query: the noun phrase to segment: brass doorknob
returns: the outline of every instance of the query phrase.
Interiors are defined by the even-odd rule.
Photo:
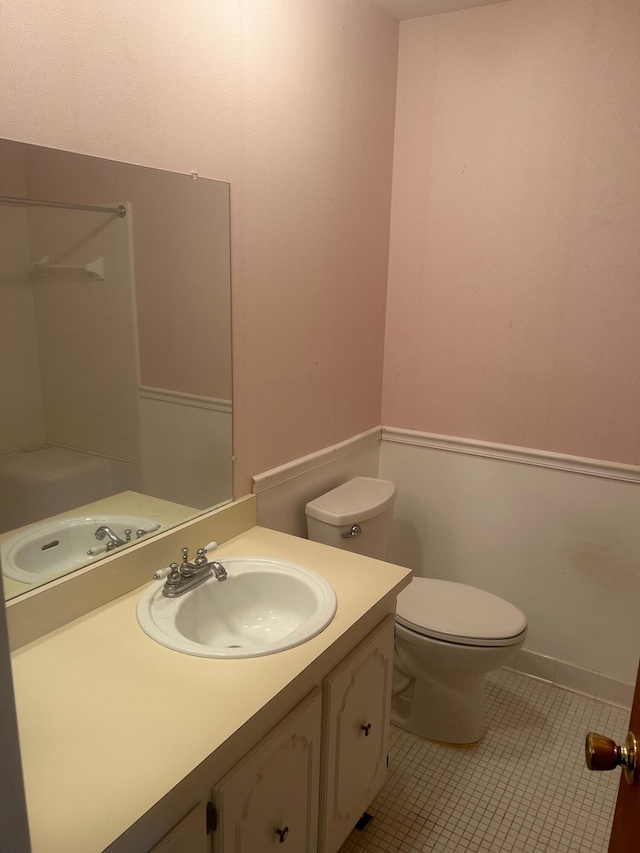
[[[629,732],[624,745],[617,745],[611,738],[591,732],[586,735],[585,748],[585,758],[588,769],[595,771],[609,771],[620,765],[624,768],[625,778],[629,784],[633,784],[634,780],[637,757],[637,741],[633,732]]]

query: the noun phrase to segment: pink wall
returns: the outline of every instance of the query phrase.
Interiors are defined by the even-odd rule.
[[[236,495],[249,492],[251,475],[346,438],[380,423],[382,368],[398,24],[370,0],[219,0],[213,4],[192,0],[174,4],[57,0],[0,0],[0,136],[100,156],[231,181],[235,451],[237,456]]]
[[[640,8],[637,0],[512,0],[506,3],[401,23],[401,29],[383,404],[383,424],[635,464],[640,463]]]

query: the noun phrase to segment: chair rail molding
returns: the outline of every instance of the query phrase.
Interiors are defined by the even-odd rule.
[[[636,466],[555,453],[541,450],[513,446],[392,427],[382,426],[381,442],[390,442],[427,447],[433,449],[511,462],[632,483],[640,483],[640,467]]]

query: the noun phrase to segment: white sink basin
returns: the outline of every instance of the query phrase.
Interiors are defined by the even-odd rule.
[[[10,538],[2,547],[0,554],[0,562],[3,574],[11,579],[25,583],[32,584],[78,568],[105,554],[107,538],[100,541],[95,537],[96,529],[105,524],[119,537],[125,539],[124,529],[132,529],[132,541],[136,541],[136,531],[154,532],[162,528],[159,523],[148,518],[124,514],[100,515],[68,518],[35,526]]]
[[[240,658],[266,655],[292,648],[314,637],[327,626],[335,614],[337,602],[334,590],[327,581],[313,571],[298,564],[269,558],[236,556],[220,559],[229,576],[224,582],[211,578],[195,589],[177,598],[165,598],[162,594],[164,581],[156,581],[145,592],[137,605],[137,618],[142,629],[153,639],[170,649],[197,656],[220,658]]]

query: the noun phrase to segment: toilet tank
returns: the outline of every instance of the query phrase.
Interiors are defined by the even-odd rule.
[[[306,506],[308,539],[374,558],[385,560],[391,528],[396,490],[395,484],[390,481],[364,477],[356,477],[311,501]]]

